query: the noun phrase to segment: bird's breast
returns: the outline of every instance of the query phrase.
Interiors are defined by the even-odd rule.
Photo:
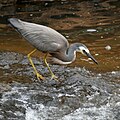
[[[71,61],[69,62],[63,61],[54,57],[53,56],[51,60],[53,64],[58,64],[62,65],[71,64],[73,62]]]

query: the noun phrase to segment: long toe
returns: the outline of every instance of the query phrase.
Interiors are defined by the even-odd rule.
[[[58,81],[58,77],[53,74],[51,76],[51,81],[53,79]]]
[[[45,80],[45,78],[41,75],[38,73],[36,75],[39,81],[40,80]]]

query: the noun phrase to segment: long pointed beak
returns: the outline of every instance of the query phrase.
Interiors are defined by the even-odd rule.
[[[83,52],[90,58],[97,64],[99,63],[95,60],[95,59],[91,54],[86,52],[86,51]]]

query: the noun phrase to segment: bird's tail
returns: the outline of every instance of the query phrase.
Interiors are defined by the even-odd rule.
[[[9,18],[8,20],[11,25],[15,28],[20,29],[22,25],[21,20],[20,20],[16,18]]]

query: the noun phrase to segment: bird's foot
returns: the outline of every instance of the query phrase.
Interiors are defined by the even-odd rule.
[[[45,78],[37,72],[36,75],[38,80],[45,80]]]
[[[51,81],[53,79],[58,81],[58,77],[53,74],[51,76]]]

